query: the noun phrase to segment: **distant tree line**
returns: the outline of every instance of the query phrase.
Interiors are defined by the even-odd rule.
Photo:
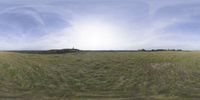
[[[78,49],[73,49],[75,48],[71,49],[62,49],[58,50],[60,49],[55,49],[46,51],[46,52],[51,53],[61,54],[64,53],[77,52],[81,51]]]
[[[45,50],[28,50],[14,51],[10,51],[12,52],[25,53],[38,54],[60,54],[67,53],[80,52],[80,50],[78,49],[71,48],[73,49],[59,49]]]
[[[26,53],[39,54],[60,54],[69,53],[84,52],[149,52],[164,51],[184,51],[181,49],[150,49],[152,50],[147,49],[131,50],[82,50],[71,48],[73,49],[59,49],[43,50],[29,50],[13,51],[9,51],[12,52]]]
[[[148,50],[144,49],[140,49],[136,51],[184,51],[181,49],[154,49]]]

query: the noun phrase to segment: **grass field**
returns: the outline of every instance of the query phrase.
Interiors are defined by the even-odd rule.
[[[0,100],[8,100],[12,99],[17,100],[200,100],[200,52],[186,52],[182,51],[178,52],[167,51],[163,52],[84,52],[60,54],[33,54],[5,52],[0,52]]]

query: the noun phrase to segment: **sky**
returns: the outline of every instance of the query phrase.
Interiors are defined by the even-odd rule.
[[[0,0],[0,50],[45,50],[50,49],[75,48],[85,50],[135,50],[144,48],[145,49],[175,49],[196,50],[200,50],[200,0]]]

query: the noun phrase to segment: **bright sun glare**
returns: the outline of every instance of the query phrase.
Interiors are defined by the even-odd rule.
[[[91,21],[84,20],[86,21],[81,21],[75,24],[74,27],[77,34],[76,35],[76,43],[79,48],[88,49],[86,48],[93,49],[102,49],[111,48],[114,44],[116,40],[115,32],[115,28],[111,25],[106,22],[97,20],[89,20]]]

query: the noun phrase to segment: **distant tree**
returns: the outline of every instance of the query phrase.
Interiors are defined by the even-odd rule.
[[[144,49],[140,49],[137,51],[147,51]]]
[[[181,49],[177,49],[177,51],[184,51]]]

